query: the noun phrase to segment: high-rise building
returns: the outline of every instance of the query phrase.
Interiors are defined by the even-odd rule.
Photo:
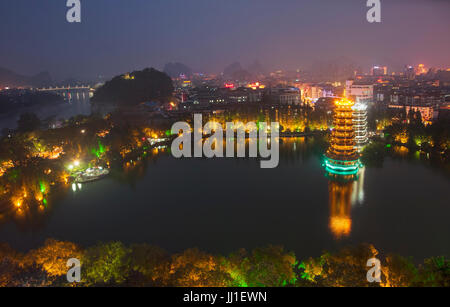
[[[354,99],[357,102],[369,103],[373,102],[374,98],[374,85],[372,84],[367,83],[359,81],[351,80],[347,80],[346,82],[345,93],[346,97]]]
[[[367,105],[361,103],[357,103],[352,107],[353,111],[353,125],[355,133],[355,146],[359,153],[362,150],[363,146],[367,144],[368,140],[367,123]]]
[[[373,66],[371,69],[371,75],[374,76],[380,76],[387,75],[387,67],[385,66]]]
[[[410,66],[405,66],[404,73],[405,77],[410,80],[414,80],[416,75],[416,71],[413,66],[412,66],[408,65]]]
[[[426,74],[427,72],[427,71],[424,64],[419,64],[416,69],[416,71],[417,75]]]
[[[360,164],[359,159],[359,155],[356,149],[355,136],[355,132],[353,124],[353,110],[354,102],[343,97],[342,99],[336,100],[334,114],[334,127],[332,134],[331,142],[326,154],[325,167],[328,173],[342,175],[355,175],[358,171]]]

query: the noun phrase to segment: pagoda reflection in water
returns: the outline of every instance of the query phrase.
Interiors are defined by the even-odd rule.
[[[334,128],[332,132],[330,145],[325,155],[324,165],[329,182],[329,200],[330,212],[329,227],[331,231],[336,238],[340,238],[349,235],[352,227],[351,210],[353,204],[361,203],[364,197],[363,192],[364,169],[359,160],[359,155],[356,147],[355,138],[353,111],[354,102],[344,98],[335,101],[334,120]]]
[[[362,204],[364,197],[363,187],[364,185],[364,169],[363,167],[359,169],[358,174],[350,175],[342,175],[327,173],[327,177],[329,178],[328,184],[329,196],[329,208],[330,212],[329,223],[329,229],[335,238],[341,238],[350,235],[352,227],[351,209],[356,205]]]

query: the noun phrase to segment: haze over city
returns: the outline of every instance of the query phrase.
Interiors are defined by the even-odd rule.
[[[366,71],[374,64],[385,65],[394,70],[406,65],[424,63],[426,67],[448,67],[450,63],[450,53],[442,51],[450,49],[450,39],[446,32],[450,27],[449,11],[450,2],[437,0],[423,1],[382,1],[382,22],[371,24],[366,21],[366,1],[357,0],[339,1],[284,1],[252,0],[214,1],[200,0],[178,1],[108,0],[82,1],[82,23],[69,24],[65,19],[67,8],[64,1],[32,1],[19,0],[0,2],[1,35],[0,66],[28,76],[46,70],[56,79],[73,77],[92,79],[100,75],[109,76],[146,67],[162,68],[166,62],[182,62],[197,72],[222,72],[225,66],[237,61],[245,68],[257,59],[266,69],[308,69],[317,61],[334,61],[344,58]]]

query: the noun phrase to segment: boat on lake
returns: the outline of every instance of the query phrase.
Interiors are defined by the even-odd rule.
[[[102,178],[109,174],[109,170],[101,167],[94,167],[86,169],[83,173],[78,174],[75,178],[75,183],[85,183],[90,182],[101,179]]]

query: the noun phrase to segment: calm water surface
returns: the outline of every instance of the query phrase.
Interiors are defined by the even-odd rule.
[[[386,159],[382,168],[365,168],[358,181],[342,184],[327,178],[321,165],[320,153],[313,153],[311,142],[301,139],[285,140],[281,148],[280,165],[274,169],[260,169],[258,161],[249,159],[176,159],[166,153],[158,154],[156,158],[141,163],[132,170],[121,170],[100,181],[83,185],[80,190],[69,189],[57,200],[53,200],[47,211],[38,217],[28,217],[24,220],[7,220],[0,224],[0,242],[9,242],[13,247],[24,250],[40,246],[47,237],[76,242],[86,246],[102,241],[119,240],[126,243],[145,242],[158,245],[174,253],[193,246],[211,252],[227,253],[242,247],[248,249],[269,244],[281,244],[301,257],[317,256],[324,250],[334,250],[340,247],[365,242],[373,243],[379,250],[413,257],[419,261],[426,257],[450,254],[450,213],[449,198],[450,182],[447,177],[419,161]]]
[[[56,120],[65,119],[78,115],[91,115],[91,105],[89,97],[89,91],[83,90],[74,90],[66,92],[67,96],[69,92],[72,98],[69,100],[60,99],[62,100],[51,105],[26,107],[4,114],[0,114],[0,130],[4,128],[12,129],[16,129],[18,120],[21,114],[27,112],[35,113],[41,120],[45,120],[53,116]]]

